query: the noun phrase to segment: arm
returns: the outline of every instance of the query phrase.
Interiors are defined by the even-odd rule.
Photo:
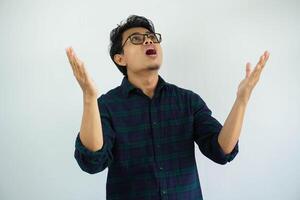
[[[247,104],[250,97],[252,91],[259,79],[261,73],[269,57],[269,53],[266,51],[261,57],[255,68],[251,73],[250,63],[247,63],[246,68],[246,77],[240,83],[238,88],[237,97],[231,110],[218,137],[218,141],[225,154],[227,154],[231,152],[235,146],[240,136],[242,124],[243,124],[244,115],[246,110]]]
[[[66,51],[73,73],[79,84],[83,92],[83,102],[84,106],[80,132],[76,137],[75,148],[74,156],[82,170],[87,172],[91,174],[99,172],[105,169],[112,162],[113,158],[112,151],[114,136],[115,134],[112,128],[111,120],[106,107],[101,97],[97,99],[98,94],[98,90],[94,82],[90,76],[85,68],[84,64],[76,55],[72,48],[67,48]],[[99,112],[101,107],[101,113]]]
[[[221,147],[225,154],[229,154],[232,151],[236,144],[239,138],[243,121],[246,108],[246,105],[237,98],[233,105],[232,109],[224,123],[223,128],[222,128],[218,138],[218,141]]]
[[[94,82],[90,76],[84,65],[83,61],[79,59],[72,48],[67,48],[66,53],[73,71],[73,73],[79,84],[82,90],[83,94],[83,102],[84,106],[82,119],[80,131],[80,139],[85,147],[92,151],[96,151],[102,148],[103,144],[103,140],[102,125],[101,125],[97,102],[98,90]]]
[[[109,167],[113,160],[113,148],[114,144],[115,132],[113,128],[111,118],[109,114],[108,108],[104,102],[104,94],[98,98],[97,102],[98,106],[98,116],[101,108],[101,115],[100,115],[103,137],[103,144],[101,148],[95,151],[90,150],[84,145],[79,137],[81,133],[78,134],[76,139],[74,156],[81,169],[86,172],[92,174],[97,173],[103,171],[107,167]]]
[[[102,148],[103,144],[103,140],[102,125],[100,119],[100,107],[98,110],[97,98],[84,96],[84,107],[81,125],[80,132],[80,141],[81,139],[83,145],[88,149],[92,151],[96,151]]]
[[[232,161],[237,155],[239,150],[238,143],[234,146],[234,148],[231,153],[225,154],[218,142],[218,137],[223,126],[219,122],[218,120],[213,117],[211,111],[201,97],[197,93],[192,93],[193,114],[194,122],[193,120],[194,132],[194,140],[198,145],[200,150],[206,157],[215,162],[223,165],[227,163]]]

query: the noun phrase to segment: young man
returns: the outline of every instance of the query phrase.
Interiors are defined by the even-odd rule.
[[[83,63],[75,54],[72,48],[67,48],[66,51],[75,76],[83,91],[84,108],[81,127],[76,139],[74,155],[81,169],[86,172],[92,174],[101,172],[108,166],[108,174],[106,186],[106,198],[128,200],[143,199],[156,200],[161,199],[176,200],[202,199],[202,195],[194,153],[194,141],[203,154],[216,163],[223,164],[232,161],[238,152],[238,142],[245,111],[251,92],[258,81],[262,70],[269,56],[268,51],[263,54],[253,72],[248,62],[246,66],[246,77],[241,81],[233,107],[223,126],[211,115],[211,111],[199,95],[190,90],[184,89],[165,81],[158,73],[162,62],[161,35],[156,32],[151,21],[141,16],[128,16],[127,22],[119,24],[110,34],[111,43],[110,56],[118,68],[124,75],[121,85],[98,97],[98,90],[85,68]]]

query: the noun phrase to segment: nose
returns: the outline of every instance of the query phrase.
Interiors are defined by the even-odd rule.
[[[144,37],[146,37],[144,43],[144,45],[151,44],[153,44],[153,41],[149,38],[146,36]]]

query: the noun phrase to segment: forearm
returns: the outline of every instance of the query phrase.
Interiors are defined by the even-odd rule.
[[[261,72],[269,57],[269,54],[266,50],[262,56],[261,56],[259,61],[253,71],[251,70],[251,66],[249,62],[246,65],[246,77],[240,82],[237,93],[237,97],[233,106],[222,128],[218,138],[218,141],[225,154],[231,153],[235,146],[240,136],[241,129],[248,100],[249,100],[252,91],[259,79]]]
[[[102,148],[103,144],[103,138],[102,127],[100,118],[100,114],[98,108],[97,97],[88,97],[84,95],[83,98],[83,102],[84,106],[82,119],[80,131],[80,139],[83,145],[88,149],[92,151],[96,151]]]
[[[237,97],[232,108],[222,128],[218,138],[218,141],[225,154],[227,154],[231,152],[234,148],[240,136],[242,126],[247,103],[246,103],[238,98]]]

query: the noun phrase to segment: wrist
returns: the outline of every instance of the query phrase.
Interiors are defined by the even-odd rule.
[[[235,103],[244,107],[246,107],[248,103],[248,100],[250,99],[244,98],[237,96],[236,101],[235,99]]]
[[[84,93],[83,95],[83,99],[84,103],[91,103],[92,102],[97,101],[97,96],[93,95],[88,95]]]

